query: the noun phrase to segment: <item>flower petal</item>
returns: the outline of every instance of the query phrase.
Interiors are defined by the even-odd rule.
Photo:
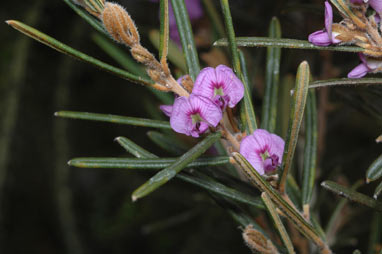
[[[210,125],[214,127],[216,127],[222,118],[222,112],[220,108],[213,102],[207,98],[202,96],[194,95],[196,94],[191,94],[189,98],[190,104],[193,111],[198,111],[203,120],[204,120]]]
[[[367,74],[370,70],[367,66],[366,64],[362,63],[357,66],[350,72],[347,74],[348,78],[361,78]]]
[[[171,117],[171,114],[173,109],[173,105],[161,105],[160,108],[161,110],[166,116]]]
[[[216,76],[215,69],[211,67],[207,67],[207,68],[202,69],[198,75],[194,83],[194,86],[192,92],[194,94],[200,95],[208,98],[213,99],[214,95],[214,89],[215,89],[214,85],[216,81]]]
[[[325,1],[325,28],[329,36],[331,37],[332,33],[333,15],[333,11],[331,6],[329,2],[327,1]]]
[[[332,41],[328,34],[325,30],[319,30],[321,31],[317,31],[309,35],[308,40],[313,44],[317,46],[328,46],[332,44]]]
[[[271,144],[269,145],[270,149],[270,154],[275,155],[279,158],[278,159],[279,164],[281,164],[283,156],[285,144],[285,142],[282,138],[277,135],[273,134],[270,134],[271,138]]]
[[[372,8],[379,14],[382,13],[382,1],[380,0],[369,0],[369,3]]]
[[[231,108],[235,107],[236,104],[243,98],[244,94],[244,86],[240,79],[236,76],[232,69],[224,65],[220,65],[215,69],[217,81],[224,85],[223,87],[224,91],[224,94],[229,97],[228,106]]]
[[[188,135],[191,135],[192,125],[192,120],[189,116],[188,114],[191,110],[191,106],[189,102],[187,97],[182,97],[181,97],[176,98],[174,103],[171,116],[170,119],[170,123],[171,127],[174,131]]]
[[[260,175],[264,175],[264,164],[260,154],[256,151],[257,147],[256,146],[256,141],[253,135],[249,135],[242,140],[240,146],[240,154],[242,154],[254,168],[256,170],[257,170]]]

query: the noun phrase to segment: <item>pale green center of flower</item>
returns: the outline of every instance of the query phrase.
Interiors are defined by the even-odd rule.
[[[202,117],[198,114],[193,114],[192,116],[191,114],[192,124],[195,124],[202,121],[203,120]]]
[[[268,151],[264,151],[266,152],[260,154],[263,161],[264,161],[271,156],[269,155]]]
[[[219,96],[224,96],[224,93],[222,88],[221,87],[219,88],[215,88],[214,91],[214,96],[221,95]]]

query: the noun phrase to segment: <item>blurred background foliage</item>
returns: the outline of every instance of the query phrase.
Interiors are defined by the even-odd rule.
[[[0,253],[114,253],[221,253],[250,253],[241,238],[241,231],[226,212],[214,203],[206,192],[188,184],[174,180],[145,199],[132,203],[130,194],[152,174],[139,171],[69,168],[66,163],[70,158],[86,156],[127,156],[126,152],[113,140],[118,136],[125,136],[158,155],[171,156],[149,141],[146,133],[149,129],[101,123],[54,118],[53,113],[59,110],[69,110],[116,114],[140,117],[162,117],[151,113],[159,107],[159,101],[145,88],[110,75],[60,54],[24,36],[3,24],[0,30],[0,241]],[[373,141],[382,133],[382,89],[377,86],[363,87],[319,88],[319,174],[316,179],[331,179],[348,186],[364,178],[366,169],[381,152],[382,147]],[[237,36],[267,36],[267,29],[272,17],[277,16],[280,20],[284,38],[306,39],[308,34],[323,27],[323,2],[319,0],[302,1],[266,0],[236,0],[230,2]],[[81,51],[112,64],[118,65],[92,41],[95,31],[62,1],[26,0],[17,2],[4,1],[0,10],[0,20],[15,19],[22,21]],[[283,49],[282,54],[281,77],[284,90],[293,79],[298,65],[302,60],[309,60],[315,80],[342,77],[359,62],[356,54]],[[347,253],[355,248],[366,250],[372,212],[366,208],[350,204],[341,211],[354,221],[339,221],[338,229],[343,233],[335,253]],[[156,52],[147,35],[150,30],[159,28],[158,5],[148,0],[119,0],[135,20],[141,33],[143,45]],[[260,108],[263,91],[266,49],[249,48],[245,50],[257,114],[261,112]],[[203,66],[224,63],[225,59],[212,50],[211,28],[208,17],[205,16],[193,25]],[[320,219],[325,226],[339,198],[316,187],[321,197],[315,208],[321,211]],[[359,189],[371,196],[377,183],[372,183]],[[219,11],[219,1],[212,1]]]

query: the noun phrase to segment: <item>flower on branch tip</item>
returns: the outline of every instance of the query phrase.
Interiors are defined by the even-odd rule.
[[[239,80],[235,74],[232,69],[224,65],[220,65],[215,68],[209,67],[205,68],[201,71],[196,79],[192,92],[194,94],[200,95],[208,98],[217,104],[223,111],[227,106],[232,108],[243,98],[244,94],[244,88],[243,83]]]
[[[240,145],[240,152],[250,163],[258,172],[261,175],[270,173],[274,172],[281,163],[284,150],[285,141],[282,138],[263,129],[258,129],[253,132],[253,134],[248,136],[243,139]]]
[[[325,29],[314,32],[314,33],[310,34],[308,40],[313,44],[317,46],[328,46],[332,44],[337,44],[341,42],[341,40],[337,39],[336,38],[337,34],[332,31],[333,19],[333,11],[332,7],[328,1],[326,1],[325,4]]]
[[[375,59],[371,58],[367,58],[364,54],[360,53],[359,54],[360,59],[362,63],[355,67],[352,71],[348,73],[348,78],[361,78],[365,76],[366,74],[379,71],[382,70],[382,60]]]
[[[192,94],[188,97],[183,96],[176,98],[172,108],[169,108],[172,106],[161,106],[162,111],[170,113],[170,124],[173,130],[180,133],[195,137],[199,137],[203,133],[208,130],[209,127],[216,127],[222,118],[222,112],[220,108],[213,102],[207,98],[202,96]]]

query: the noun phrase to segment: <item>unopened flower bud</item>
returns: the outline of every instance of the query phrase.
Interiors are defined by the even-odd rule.
[[[271,241],[264,236],[261,232],[255,229],[252,225],[248,225],[245,229],[242,235],[245,242],[252,250],[260,253],[273,254],[279,253],[276,248]]]
[[[139,40],[140,40],[138,32],[134,22],[131,18],[127,11],[121,6],[119,4],[107,2],[102,13],[101,17],[100,17],[107,31],[114,40],[132,47],[137,44],[139,44]]]

